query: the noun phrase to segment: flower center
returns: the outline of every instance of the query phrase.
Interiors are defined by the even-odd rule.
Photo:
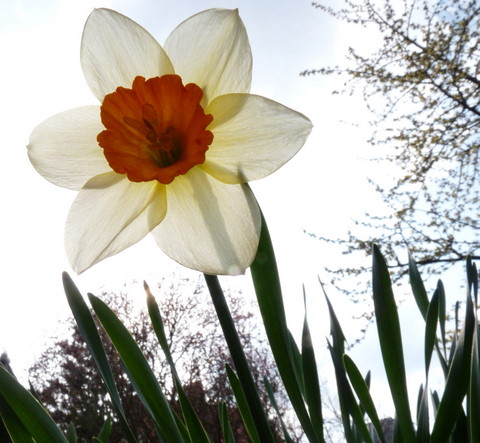
[[[118,173],[127,175],[128,179],[134,182],[139,182],[157,180],[164,184],[170,184],[177,175],[186,174],[192,167],[205,161],[205,154],[213,140],[213,134],[206,129],[213,119],[212,115],[206,115],[200,104],[203,93],[200,87],[192,83],[184,86],[180,77],[176,75],[166,75],[148,79],[138,76],[134,79],[131,89],[118,86],[116,91],[105,96],[101,109],[101,120],[106,129],[96,137],[111,168]]]

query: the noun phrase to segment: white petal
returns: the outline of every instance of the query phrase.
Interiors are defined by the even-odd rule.
[[[104,156],[103,151],[97,143],[96,137],[104,128],[100,120],[99,106],[86,106],[69,110],[51,117],[36,127],[31,134],[28,149],[29,158],[36,170],[45,178],[55,184],[66,188],[78,190],[84,185],[86,181],[94,176],[111,170]]]
[[[176,73],[180,75],[185,83],[194,82],[203,89],[205,95],[202,103],[206,104],[213,98],[219,95],[236,92],[248,92],[250,88],[252,72],[252,56],[247,34],[243,23],[240,18],[237,10],[211,9],[192,16],[177,27],[170,35],[165,43],[164,47],[174,66]]]
[[[205,174],[198,168],[194,168],[185,175],[177,177],[167,188],[168,209],[167,216],[152,232],[162,250],[174,260],[187,267],[209,274],[242,274],[252,262],[257,251],[261,225],[259,209],[252,193],[246,185],[226,185]]]
[[[81,63],[87,83],[96,97],[102,102],[105,95],[114,91],[118,86],[131,87],[134,78],[139,75],[148,78],[174,73],[170,60],[158,42],[142,27],[130,19],[114,11],[106,9],[95,9],[90,15],[86,22],[82,38],[81,49]]]
[[[278,169],[293,157],[303,145],[312,128],[310,120],[303,115],[278,103],[260,96],[245,94],[228,94],[217,98],[206,108],[206,113],[211,114],[215,117],[208,128],[214,135],[214,140],[207,153],[205,162],[201,167],[207,172],[225,183],[243,183],[265,177]]]
[[[66,253],[75,272],[82,272],[102,260],[118,253],[139,241],[159,223],[164,219],[166,211],[165,186],[155,182],[132,183],[122,175],[112,172],[95,177],[89,181],[79,193],[70,210],[66,224],[65,237]]]

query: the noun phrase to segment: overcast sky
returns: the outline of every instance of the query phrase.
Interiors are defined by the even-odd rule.
[[[364,141],[368,136],[368,117],[359,98],[330,94],[341,86],[332,79],[298,76],[303,69],[319,67],[341,61],[349,42],[361,43],[366,36],[359,32],[352,34],[311,6],[310,0],[190,0],[163,1],[159,0],[81,0],[0,0],[0,53],[2,57],[0,123],[2,138],[2,172],[0,176],[3,240],[0,247],[2,286],[0,297],[0,350],[7,350],[15,370],[22,371],[41,350],[46,339],[55,332],[56,324],[69,313],[61,283],[61,271],[68,271],[83,292],[98,293],[101,288],[116,289],[135,280],[154,282],[171,271],[180,269],[164,256],[150,236],[137,245],[77,276],[71,270],[65,256],[63,241],[64,222],[76,193],[52,185],[37,174],[29,162],[25,148],[31,130],[50,115],[78,106],[97,103],[84,81],[79,61],[79,45],[84,22],[93,7],[110,7],[134,19],[162,43],[177,24],[196,12],[213,7],[238,8],[250,38],[254,59],[252,92],[273,99],[307,115],[313,121],[314,129],[307,143],[296,157],[275,174],[252,185],[267,220],[272,235],[281,273],[289,319],[293,325],[298,325],[302,315],[302,283],[306,284],[317,342],[323,346],[328,330],[321,293],[315,280],[327,265],[342,262],[343,257],[321,248],[320,244],[303,233],[304,229],[324,236],[345,234],[353,217],[358,216],[377,201],[366,182],[371,166],[360,159],[368,155]],[[225,279],[225,283],[246,290],[250,287],[248,276]],[[349,302],[331,293],[335,306],[341,311]],[[375,370],[379,360],[370,358],[364,348],[365,361]],[[140,284],[133,289],[132,297],[144,297]],[[412,309],[411,324],[421,320]],[[185,274],[196,278],[196,274],[186,270]],[[418,342],[416,335],[405,339]]]

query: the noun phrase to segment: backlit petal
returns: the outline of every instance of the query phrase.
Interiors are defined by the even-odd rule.
[[[138,75],[148,78],[174,73],[172,65],[166,53],[155,39],[142,27],[130,19],[114,11],[106,9],[95,9],[90,15],[85,25],[81,45],[81,62],[86,81],[94,94],[101,102],[105,95],[114,91],[120,86],[131,87],[134,78]]]
[[[111,170],[96,139],[97,135],[103,128],[99,117],[100,111],[98,106],[86,106],[69,110],[51,117],[36,127],[31,134],[28,149],[28,153],[31,163],[40,174],[48,180],[57,185],[78,191],[91,177]]]
[[[228,94],[216,98],[206,109],[206,113],[212,114],[214,118],[208,129],[214,133],[214,140],[207,154],[206,162],[200,167],[207,172],[225,183],[243,183],[265,177],[278,169],[294,156],[303,145],[312,127],[310,120],[303,115],[278,103],[260,96],[245,94]]]
[[[153,234],[162,250],[173,259],[184,266],[210,274],[241,274],[252,263],[257,250],[261,223],[259,209],[255,199],[248,187],[244,185],[226,185],[205,174],[198,167],[189,171],[187,175],[178,177],[167,187],[168,211],[164,221],[153,230]]]
[[[195,15],[183,22],[171,33],[164,46],[175,68],[176,73],[180,75],[185,83],[194,82],[202,88],[205,95],[202,103],[206,104],[216,96],[228,93],[239,92],[249,92],[251,83],[252,57],[247,34],[237,10],[211,9]]]
[[[77,272],[81,272],[102,260],[118,253],[139,241],[165,217],[166,210],[165,187],[157,182],[149,182],[137,183],[131,182],[122,175],[113,172],[109,172],[98,176],[89,181],[80,191],[72,206],[66,223],[65,240],[67,254],[73,269]]]

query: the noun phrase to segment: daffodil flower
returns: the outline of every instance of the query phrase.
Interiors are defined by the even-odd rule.
[[[303,145],[311,129],[311,123],[305,116],[269,99],[250,93],[252,58],[247,34],[237,11],[213,9],[192,16],[177,27],[162,46],[143,28],[125,16],[107,9],[95,9],[85,24],[81,45],[81,64],[87,83],[101,105],[75,108],[51,117],[33,130],[28,148],[29,158],[38,172],[54,184],[79,191],[67,218],[65,236],[67,255],[74,270],[80,272],[136,243],[151,231],[159,246],[168,256],[187,267],[209,274],[235,274],[244,272],[254,259],[258,245],[261,223],[260,210],[247,182],[265,177],[286,163]]]

